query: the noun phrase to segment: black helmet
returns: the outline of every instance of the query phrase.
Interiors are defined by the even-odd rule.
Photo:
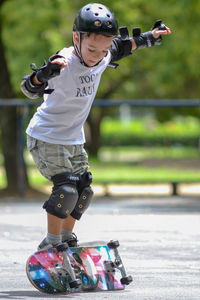
[[[109,36],[114,36],[118,34],[118,24],[116,19],[113,13],[105,6],[101,4],[95,3],[90,3],[81,8],[77,14],[77,15],[74,22],[73,31],[83,32],[96,33],[97,33]]]

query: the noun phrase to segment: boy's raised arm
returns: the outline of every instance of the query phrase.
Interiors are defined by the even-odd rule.
[[[133,28],[133,38],[131,38],[132,44],[132,50],[134,50],[144,48],[148,48],[156,45],[160,45],[162,41],[162,35],[166,35],[171,33],[170,28],[162,24],[162,20],[159,20],[155,22],[154,25],[151,30],[144,33],[141,33],[141,32],[140,28]]]
[[[122,27],[119,29],[120,33],[120,35],[113,39],[110,49],[112,56],[112,58],[111,63],[119,60],[132,54],[132,51],[135,50],[144,48],[148,48],[156,45],[160,45],[162,41],[162,35],[166,35],[171,33],[170,29],[162,23],[162,20],[157,20],[154,24],[151,30],[146,32],[142,33],[140,28],[133,28],[133,37],[130,38],[129,35],[127,27]]]

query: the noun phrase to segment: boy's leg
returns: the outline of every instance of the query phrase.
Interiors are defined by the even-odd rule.
[[[47,214],[48,229],[48,233],[54,234],[56,235],[60,235],[61,233],[62,228],[64,221],[64,219],[62,219],[48,213]]]
[[[62,225],[62,229],[72,231],[74,227],[76,220],[77,219],[72,218],[74,217],[68,216],[64,221]]]
[[[61,242],[62,241],[61,234],[63,219],[57,217],[48,213],[47,214],[47,235],[43,240],[38,247],[38,250],[47,249],[53,245],[55,245]]]
[[[68,243],[70,247],[76,247],[77,245],[77,241],[78,241],[76,236],[73,232],[73,229],[76,221],[77,220],[72,217],[73,216],[69,216],[64,220],[61,235],[62,233],[62,242],[66,242]]]
[[[52,178],[60,174],[67,173],[72,173],[72,175],[76,176],[76,174],[82,174],[87,171],[88,167],[88,159],[87,154],[84,149],[82,145],[68,145],[60,147],[60,145],[47,143],[33,138],[28,136],[27,141],[28,148],[32,155],[36,164],[42,175],[54,183],[54,179],[53,181]],[[56,217],[53,212],[49,211],[44,207],[47,212],[48,228],[48,232],[46,237],[39,246],[39,250],[42,243],[45,248],[45,243],[55,244],[61,240],[61,231],[64,239],[68,234],[73,236],[72,231],[76,220],[72,217],[78,218],[77,217],[68,215],[65,220],[62,215],[60,218],[59,215]],[[65,194],[66,198],[66,203],[68,203],[68,206],[65,211],[69,210],[69,212],[74,209],[72,204],[77,200],[75,198],[76,196],[78,201],[78,193],[75,193],[76,189],[73,186],[73,194],[72,192],[71,185],[69,182],[69,178],[67,178],[67,182],[61,185],[59,180],[58,188],[62,194]],[[54,194],[59,191],[54,189],[53,202],[51,201],[51,208],[53,208],[55,203],[55,197],[59,196]],[[50,161],[47,159],[50,155],[55,160]],[[58,166],[61,168],[58,171]],[[42,167],[45,165],[45,168]],[[65,186],[69,184],[69,186]]]
[[[74,227],[76,220],[70,216],[69,215],[66,219],[62,219],[48,213],[47,214],[47,222],[48,232],[46,237],[41,243],[38,248],[38,250],[49,248],[49,245],[55,245],[63,241],[64,242],[68,242],[69,246],[73,247],[77,246],[77,240],[76,236],[72,231]]]

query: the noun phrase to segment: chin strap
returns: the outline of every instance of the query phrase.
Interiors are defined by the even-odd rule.
[[[76,44],[74,40],[74,37],[72,38],[73,42],[73,44],[75,51],[79,58],[82,64],[83,63],[84,63],[81,52],[81,34],[80,32],[76,32],[78,33],[78,47]]]
[[[78,34],[78,47],[76,44],[74,40],[74,36],[72,39],[74,48],[76,53],[80,60],[81,64],[87,67],[91,67],[89,66],[84,62],[81,52],[81,37],[82,39],[81,34],[82,34],[81,32],[77,32]],[[96,66],[102,61],[100,61],[94,66]]]
[[[72,39],[73,41],[73,45],[76,53],[80,60],[81,64],[87,67],[90,67],[84,62],[81,52],[81,32],[77,32],[78,34],[78,47],[76,44],[74,40],[74,36]]]

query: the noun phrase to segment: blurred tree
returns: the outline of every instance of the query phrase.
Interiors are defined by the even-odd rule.
[[[55,12],[59,11],[61,18],[63,14],[62,6],[65,1],[46,1],[41,8],[41,2],[37,0],[34,2],[20,0],[16,1],[0,0],[0,53],[1,57],[0,86],[0,98],[5,99],[14,98],[20,95],[20,83],[23,75],[30,72],[29,67],[31,60],[35,62],[40,66],[43,62],[43,58],[47,58],[58,49],[57,47],[65,45],[63,40],[59,45],[60,37],[58,37],[58,28],[61,26],[59,16]],[[1,190],[0,195],[21,195],[21,185],[19,176],[18,137],[18,109],[14,107],[1,107],[0,114],[0,118],[1,142],[7,179],[8,184],[6,190]],[[22,157],[21,167],[21,171],[24,175],[23,187],[26,194],[35,193],[29,186],[24,160]],[[67,33],[68,29],[63,27],[63,37]],[[20,5],[20,11],[18,8]]]
[[[136,51],[129,57],[120,62],[120,66],[116,71],[108,70],[104,73],[97,97],[98,98],[103,98],[110,88],[113,91],[109,94],[109,98],[120,99],[185,99],[192,99],[199,98],[200,86],[198,83],[200,78],[200,69],[196,67],[198,63],[200,51],[199,42],[199,32],[194,28],[198,28],[200,15],[200,1],[192,0],[181,0],[177,1],[171,0],[163,2],[161,6],[159,0],[150,1],[140,0],[127,0],[125,3],[119,0],[112,1],[104,0],[104,4],[112,7],[119,21],[120,27],[125,25],[129,28],[130,36],[133,27],[141,27],[143,32],[149,30],[152,26],[155,20],[162,19],[164,23],[170,27],[172,31],[172,36],[163,37],[163,44],[158,47]],[[169,108],[155,110],[157,118],[160,122],[168,120],[173,116],[177,114],[188,114],[188,108]],[[190,114],[199,117],[200,108],[190,109]],[[122,79],[120,83],[114,90],[112,87],[118,79]],[[128,75],[123,79],[124,74]]]
[[[156,20],[161,18],[172,29],[172,35],[163,38],[163,45],[149,49],[134,51],[132,56],[121,61],[118,70],[109,69],[104,73],[98,93],[97,98],[134,99],[148,99],[185,98],[190,99],[199,97],[200,87],[199,83],[200,71],[198,67],[199,47],[199,37],[198,28],[200,13],[200,1],[192,0],[172,0],[164,1],[161,5],[159,0],[150,1],[142,0],[128,0],[124,2],[120,0],[102,0],[101,2],[113,9],[121,27],[127,25],[131,34],[132,27],[141,27],[142,31],[148,31]],[[15,94],[21,96],[19,84],[23,75],[30,72],[29,66],[31,61],[40,66],[43,62],[43,58],[47,58],[57,50],[71,45],[72,26],[75,14],[79,8],[89,1],[76,0],[72,1],[60,0],[31,1],[23,0],[9,0],[4,3],[1,14],[3,26],[2,36],[6,52],[7,63],[10,73],[10,80]],[[93,108],[88,120],[92,137],[95,142],[91,143],[90,150],[95,154],[100,144],[99,131],[100,121],[103,115],[107,113],[107,109]],[[157,118],[162,121],[167,119],[178,112],[186,114],[187,110],[183,108],[179,109],[171,108],[157,111]],[[194,108],[192,114],[199,115],[199,109]]]
[[[2,150],[4,158],[6,172],[8,184],[7,190],[1,191],[0,195],[9,193],[9,195],[14,195],[18,194],[19,190],[18,179],[18,153],[17,148],[18,150],[17,139],[17,107],[1,107],[0,114],[0,125],[2,141]],[[6,0],[1,0],[0,3],[0,53],[1,61],[0,84],[1,87],[0,92],[0,98],[6,99],[11,98],[15,96],[10,80],[10,75],[7,64],[6,57],[5,49],[2,37],[3,20],[2,15],[2,7]],[[26,182],[27,177],[25,175],[25,180],[24,184],[27,185],[27,180]],[[25,170],[23,174],[26,174]]]
[[[163,45],[149,49],[134,51],[133,55],[120,62],[120,66],[116,71],[108,69],[108,71],[104,73],[98,95],[100,99],[115,81],[128,72],[130,77],[121,82],[120,88],[113,91],[110,97],[122,99],[123,98],[155,98],[159,99],[170,98],[197,98],[200,91],[200,87],[198,83],[200,75],[200,71],[197,67],[198,63],[199,50],[199,34],[196,28],[198,28],[200,13],[200,1],[192,0],[180,0],[176,1],[172,0],[164,1],[161,6],[159,0],[150,1],[142,0],[126,0],[125,4],[120,0],[101,0],[102,3],[111,7],[118,19],[120,26],[127,25],[131,34],[132,27],[141,27],[142,31],[146,31],[150,29],[156,19],[162,18],[164,23],[170,26],[172,30],[172,35],[163,38]],[[11,77],[11,80],[15,93],[20,94],[19,83],[22,76],[30,71],[29,66],[30,62],[34,61],[39,65],[43,63],[43,58],[47,58],[58,49],[71,45],[72,27],[73,22],[76,11],[89,1],[85,1],[76,0],[72,1],[56,0],[53,1],[47,0],[43,2],[36,0],[32,2],[24,0],[10,0],[5,3],[3,10],[4,23],[3,34],[4,43],[6,47],[6,55]],[[20,10],[16,8],[20,6]]]
[[[32,6],[30,2],[29,6],[24,6],[24,1],[21,1],[22,7],[19,13],[16,13],[20,1],[12,1],[0,0],[0,51],[1,61],[0,84],[1,87],[0,92],[0,98],[7,99],[16,97],[17,92],[19,95],[19,89],[21,78],[19,79],[18,71],[20,71],[19,65],[12,64],[12,61],[16,61],[19,59],[22,67],[25,56],[22,52],[18,52],[23,44],[25,44],[26,39],[22,38],[27,34],[27,29],[31,29],[35,26],[30,21],[30,16],[37,7]],[[0,195],[21,195],[21,192],[29,193],[34,191],[29,187],[26,169],[23,157],[22,159],[20,168],[24,168],[19,171],[18,130],[18,109],[15,107],[8,106],[6,107],[1,107],[0,114],[0,122],[2,151],[4,158],[4,162],[8,184],[6,190],[1,190]],[[44,38],[43,42],[40,45],[38,52],[30,41],[29,41],[32,51],[36,51],[37,56],[40,51],[43,47],[44,51],[49,46]],[[24,18],[23,29],[19,35],[19,30],[24,14],[28,18]],[[22,191],[20,180],[19,173],[24,174],[23,179],[23,187],[24,191]],[[18,86],[12,83],[15,81],[15,76],[18,81]],[[36,26],[40,26],[40,22],[43,23],[40,19]],[[13,27],[17,30],[13,34]],[[26,26],[26,21],[28,21],[29,26]],[[18,43],[18,37],[22,42]],[[37,36],[34,40],[38,40]],[[48,8],[48,5],[43,11]],[[47,15],[48,17],[48,11],[46,11]],[[41,33],[37,31],[38,35]]]

